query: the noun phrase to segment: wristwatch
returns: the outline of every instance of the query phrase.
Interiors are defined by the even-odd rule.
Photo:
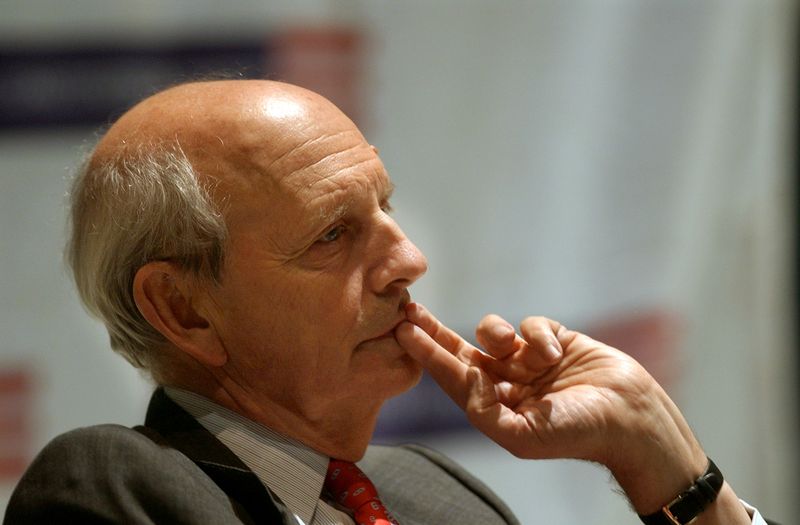
[[[691,523],[709,505],[714,502],[723,485],[724,479],[722,473],[709,457],[707,470],[689,487],[655,513],[647,515],[639,515],[641,521],[647,525],[685,525]]]

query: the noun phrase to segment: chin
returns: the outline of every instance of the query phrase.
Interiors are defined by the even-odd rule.
[[[423,370],[419,364],[405,353],[399,360],[399,366],[388,374],[392,377],[391,384],[386,385],[390,387],[395,387],[389,395],[391,397],[401,394],[409,390],[418,384],[422,376]]]
[[[402,349],[393,337],[387,337],[379,339],[372,340],[358,346],[354,354],[354,358],[360,361],[358,365],[360,373],[373,376],[378,383],[372,390],[377,396],[379,392],[386,398],[393,397],[411,389],[420,381],[423,371],[422,367]]]

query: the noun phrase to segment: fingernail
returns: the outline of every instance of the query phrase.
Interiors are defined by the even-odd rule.
[[[413,319],[417,314],[419,307],[418,303],[412,303],[405,304],[404,312],[407,319]]]
[[[502,340],[506,338],[515,331],[514,330],[513,327],[507,324],[497,324],[492,326],[490,332],[493,339],[498,340]]]
[[[546,348],[546,356],[549,361],[554,361],[560,358],[562,354],[561,350],[558,347],[551,343],[549,343]]]

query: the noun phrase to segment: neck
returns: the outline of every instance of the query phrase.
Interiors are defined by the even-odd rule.
[[[287,437],[294,439],[315,450],[330,457],[355,462],[362,458],[372,437],[381,403],[362,404],[330,402],[324,406],[318,406],[311,410],[298,411],[296,407],[287,407],[270,399],[260,398],[243,389],[236,383],[229,381],[214,381],[201,386],[195,383],[191,385],[176,385],[204,396],[218,404]]]

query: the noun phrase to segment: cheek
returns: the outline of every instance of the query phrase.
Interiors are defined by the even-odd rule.
[[[349,334],[360,335],[361,329],[365,324],[365,320],[368,316],[367,305],[364,304],[363,287],[359,279],[353,278],[349,280],[341,279],[335,282],[328,283],[325,287],[320,290],[316,304],[318,319],[328,331],[345,336]]]
[[[276,268],[254,267],[250,264],[236,264],[248,260],[244,257],[229,258],[228,273],[219,294],[220,300],[218,316],[227,328],[227,338],[233,343],[249,347],[253,350],[259,349],[280,352],[282,348],[301,345],[309,352],[311,346],[320,349],[327,347],[354,344],[365,335],[362,327],[368,324],[369,313],[364,294],[364,281],[363,270],[357,261],[348,260],[338,269],[314,272],[291,267],[291,263]]]
[[[326,346],[344,343],[351,336],[361,336],[359,328],[364,324],[364,312],[361,293],[362,288],[356,280],[345,281],[327,276],[289,278],[285,277],[272,286],[249,286],[245,283],[240,294],[230,302],[230,306],[223,315],[233,317],[233,323],[240,334],[258,334],[266,345],[270,347],[301,344]]]
[[[292,304],[299,301],[297,290],[291,287],[281,286],[279,280],[267,278],[263,275],[246,274],[232,270],[226,277],[215,298],[215,306],[216,328],[227,345],[248,353],[252,353],[274,344],[293,323],[288,322],[287,315],[291,313]]]

